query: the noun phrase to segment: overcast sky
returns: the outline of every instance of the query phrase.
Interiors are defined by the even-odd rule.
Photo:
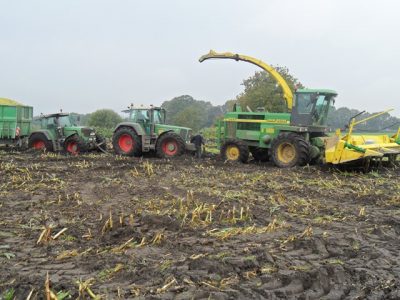
[[[86,113],[101,108],[110,108],[119,111],[132,102],[139,104],[159,104],[176,96],[187,94],[197,99],[210,101],[216,105],[234,98],[243,90],[242,81],[256,72],[257,67],[243,62],[212,60],[200,64],[197,59],[211,49],[241,53],[259,58],[270,64],[284,66],[308,88],[331,88],[339,93],[336,106],[347,106],[361,110],[378,111],[388,108],[396,108],[395,115],[400,116],[400,98],[398,88],[400,84],[400,1],[342,0],[264,0],[260,1],[172,0],[147,1],[121,0],[50,0],[36,1],[0,0],[0,97],[6,97],[34,106],[35,114],[52,112],[60,110]]]

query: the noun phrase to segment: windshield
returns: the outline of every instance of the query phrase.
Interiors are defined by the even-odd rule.
[[[161,110],[157,109],[135,109],[130,112],[130,120],[134,122],[149,122],[150,120],[150,115],[152,112],[152,118],[154,123],[157,124],[163,124],[164,122],[165,116],[165,112],[162,108]]]
[[[61,116],[63,117],[59,117],[59,126],[63,127],[67,127],[71,126],[71,124],[70,117],[68,116]]]
[[[319,95],[319,96],[316,102],[315,107],[314,115],[315,119],[318,124],[326,124],[328,115],[330,109],[334,103],[335,99],[335,96],[331,95]]]
[[[70,116],[60,116],[58,117],[50,117],[42,119],[42,127],[46,127],[50,129],[52,128],[59,127],[67,127],[71,126]]]
[[[149,114],[147,109],[135,109],[130,112],[130,120],[132,120],[134,122],[144,122],[149,120]]]

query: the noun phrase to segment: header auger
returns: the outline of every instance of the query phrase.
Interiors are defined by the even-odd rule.
[[[324,163],[336,165],[355,163],[365,168],[369,168],[371,160],[381,160],[386,156],[391,163],[395,163],[400,150],[400,140],[399,136],[400,128],[394,136],[384,135],[353,135],[354,126],[387,112],[380,113],[360,121],[357,121],[353,118],[350,124],[348,133],[342,136],[339,129],[333,137],[328,135],[327,117],[330,107],[334,104],[337,92],[327,89],[298,89],[293,93],[284,78],[272,67],[263,61],[249,56],[227,52],[219,53],[212,50],[207,54],[202,56],[198,61],[202,62],[208,59],[229,59],[248,62],[258,66],[271,75],[281,87],[283,92],[283,97],[286,102],[288,113],[258,112],[243,112],[239,104],[235,104],[233,111],[225,114],[223,120],[219,122],[217,134],[222,157],[227,160],[247,162],[250,152],[255,160],[264,161],[272,160],[279,167],[292,167],[297,165],[301,166],[311,163]]]

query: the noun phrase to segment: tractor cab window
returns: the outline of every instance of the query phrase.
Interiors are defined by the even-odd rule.
[[[46,127],[48,129],[53,129],[58,127],[57,119],[54,117],[51,117],[43,119],[43,123],[41,124],[46,125],[42,127]]]
[[[134,122],[144,122],[149,121],[149,111],[145,109],[136,109],[131,111],[130,119]]]
[[[163,124],[164,122],[164,117],[165,115],[164,110],[153,110],[153,120],[155,124]]]
[[[61,116],[58,118],[59,126],[62,127],[67,127],[71,126],[71,121],[69,116]]]

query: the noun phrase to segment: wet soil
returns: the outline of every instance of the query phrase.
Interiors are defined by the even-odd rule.
[[[0,152],[0,295],[13,288],[17,299],[45,299],[45,281],[48,273],[52,293],[67,292],[74,298],[90,299],[90,295],[108,299],[400,299],[400,190],[399,169],[387,169],[366,174],[340,171],[323,167],[306,167],[287,170],[276,168],[267,163],[229,164],[215,158],[195,160],[190,157],[174,160],[125,158],[100,154],[88,154],[75,157],[51,154]]]

